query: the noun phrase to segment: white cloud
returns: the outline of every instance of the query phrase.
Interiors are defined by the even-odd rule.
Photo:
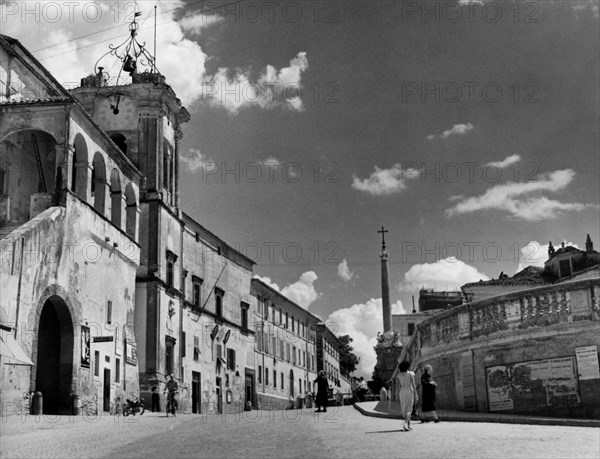
[[[577,17],[583,12],[587,12],[591,13],[594,17],[598,18],[600,15],[600,6],[598,0],[577,0],[571,3],[572,8],[575,12]]]
[[[206,28],[214,24],[220,23],[224,22],[223,18],[217,15],[193,14],[195,15],[186,16],[182,18],[179,22],[182,28],[185,32],[200,35],[201,31]]]
[[[353,351],[360,359],[356,373],[359,376],[364,376],[367,380],[371,379],[374,368],[376,364],[376,354],[373,347],[377,344],[376,336],[378,332],[383,331],[383,323],[382,302],[380,298],[372,299],[363,304],[356,304],[350,307],[337,310],[332,313],[326,321],[326,323],[336,336],[349,334],[353,341],[351,344]],[[404,310],[401,300],[392,305],[392,314],[403,314],[408,313]]]
[[[278,284],[274,282],[268,277],[263,277],[255,274],[253,277],[261,281],[302,307],[306,309],[315,301],[323,295],[317,292],[314,287],[314,282],[319,278],[314,271],[307,271],[300,276],[299,280],[286,286],[281,289]]]
[[[281,164],[280,160],[275,157],[271,156],[266,158],[262,160],[258,160],[257,162],[259,165],[269,167],[273,169],[280,168]]]
[[[467,198],[459,202],[452,208],[446,210],[446,215],[450,217],[474,212],[482,210],[502,210],[517,218],[528,221],[536,221],[556,217],[564,212],[573,211],[580,211],[590,207],[599,207],[593,204],[573,203],[564,203],[539,196],[539,192],[544,191],[556,192],[565,188],[574,179],[575,173],[572,169],[564,169],[541,175],[534,181],[523,183],[508,182],[505,184],[493,186],[480,196]]]
[[[298,91],[301,87],[301,75],[308,67],[306,52],[301,52],[291,59],[289,66],[278,70],[271,65],[266,65],[257,81],[251,81],[247,72],[237,69],[220,68],[213,76],[206,73],[205,63],[209,57],[196,42],[185,37],[200,33],[204,28],[223,20],[222,16],[198,14],[176,19],[176,13],[186,6],[183,1],[174,0],[167,2],[157,2],[158,14],[157,35],[157,67],[185,106],[197,101],[207,102],[211,106],[223,107],[231,113],[237,113],[241,108],[253,105],[265,109],[284,108],[300,111],[304,108]],[[79,86],[81,78],[94,72],[95,63],[101,56],[109,51],[108,45],[119,45],[129,36],[129,24],[125,19],[131,17],[132,9],[125,2],[93,3],[53,2],[52,6],[44,9],[47,14],[52,14],[53,20],[20,21],[21,6],[15,2],[16,9],[8,3],[0,1],[0,15],[7,18],[2,24],[2,33],[17,38],[67,89]],[[147,50],[153,54],[154,30],[153,9],[141,3],[142,14],[138,19],[139,28],[137,38],[139,43],[146,43]],[[119,72],[121,62],[109,54],[98,63],[114,80]],[[126,84],[130,82],[129,74],[122,72],[119,83]],[[147,70],[138,64],[140,71]],[[94,19],[85,21],[85,16]]]
[[[352,280],[355,275],[355,271],[351,270],[346,259],[344,258],[342,262],[340,262],[337,268],[337,272],[339,277],[346,282],[348,282]]]
[[[388,169],[382,169],[375,165],[375,170],[368,178],[362,179],[353,174],[352,188],[361,191],[363,191],[375,196],[386,195],[397,193],[406,188],[406,180],[419,177],[419,171],[415,169],[403,169],[399,162]]]
[[[301,275],[299,280],[285,287],[281,291],[282,294],[299,305],[306,309],[308,309],[311,304],[319,298],[322,294],[317,292],[314,287],[314,283],[318,277],[314,271],[307,271]]]
[[[198,149],[190,149],[186,152],[188,153],[184,153],[179,157],[184,166],[192,172],[204,169],[208,171],[212,171],[216,167],[216,163],[205,155]]]
[[[519,262],[516,272],[519,272],[529,266],[534,266],[543,268],[545,262],[548,258],[548,252],[549,244],[541,244],[536,241],[531,241],[521,248]],[[564,242],[565,246],[571,246],[579,249],[578,245],[571,242]],[[553,244],[555,249],[560,248],[561,244]]]
[[[226,68],[219,68],[216,75],[205,77],[203,98],[212,106],[220,106],[234,114],[247,107],[256,106],[267,109],[282,107],[297,111],[303,111],[304,107],[300,95],[302,73],[308,68],[308,60],[305,52],[299,52],[290,62],[290,67],[285,67],[278,71],[274,66],[268,64],[258,80],[254,81],[250,80],[249,72],[239,69],[231,76],[231,70]]]
[[[411,291],[420,289],[421,287],[428,288],[433,288],[439,290],[455,290],[467,283],[490,279],[485,274],[480,272],[475,268],[454,257],[447,258],[431,263],[414,264],[405,274],[404,281],[398,285],[399,291]]]
[[[437,137],[440,138],[445,139],[451,136],[463,135],[473,130],[474,129],[474,125],[470,123],[460,124],[453,125],[453,127],[447,130],[443,131],[443,133],[438,135],[432,134],[427,136],[427,140],[433,140]]]
[[[252,277],[259,280],[266,284],[275,290],[279,292],[281,291],[277,283],[272,282],[271,278],[267,277],[262,277],[256,274]]]
[[[490,167],[505,168],[520,161],[521,157],[517,154],[513,154],[505,158],[504,160],[496,162],[491,162],[486,164],[485,166]]]

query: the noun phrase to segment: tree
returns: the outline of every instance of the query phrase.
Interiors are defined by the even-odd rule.
[[[339,354],[340,370],[342,374],[347,376],[352,373],[356,370],[356,366],[359,362],[359,358],[352,352],[354,350],[350,344],[353,340],[349,335],[344,335],[342,336],[338,336],[340,343]]]

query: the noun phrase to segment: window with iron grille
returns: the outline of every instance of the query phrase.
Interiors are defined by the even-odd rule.
[[[215,289],[215,314],[219,317],[223,317],[223,298],[224,294],[223,290],[216,288]]]
[[[94,376],[99,376],[100,360],[100,353],[99,351],[95,351],[94,354]]]
[[[194,336],[194,355],[193,357],[194,361],[199,361],[200,359],[200,344],[199,346],[200,339],[199,341],[199,336]]]
[[[241,303],[241,325],[242,329],[248,329],[248,318],[249,304],[242,302]]]
[[[107,324],[111,324],[112,322],[112,301],[108,300],[110,301],[107,301],[106,318],[106,322]]]
[[[228,348],[227,351],[227,369],[235,371],[236,365],[236,354],[234,349]]]
[[[203,280],[195,276],[192,276],[193,290],[192,294],[193,296],[192,301],[193,305],[195,308],[199,308],[202,306],[201,303],[201,291]]]
[[[165,374],[169,375],[173,374],[174,366],[174,352],[175,344],[176,340],[170,336],[166,336],[165,341],[166,354],[165,363]]]

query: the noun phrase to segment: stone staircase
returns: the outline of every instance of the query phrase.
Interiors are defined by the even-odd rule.
[[[24,222],[16,222],[12,221],[7,223],[0,225],[0,241],[1,241],[7,237],[15,230],[21,226]]]

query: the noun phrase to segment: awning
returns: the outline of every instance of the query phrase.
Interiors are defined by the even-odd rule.
[[[2,363],[9,365],[22,365],[33,366],[34,364],[26,353],[15,339],[12,333],[2,330],[0,333],[0,355],[7,359]]]

